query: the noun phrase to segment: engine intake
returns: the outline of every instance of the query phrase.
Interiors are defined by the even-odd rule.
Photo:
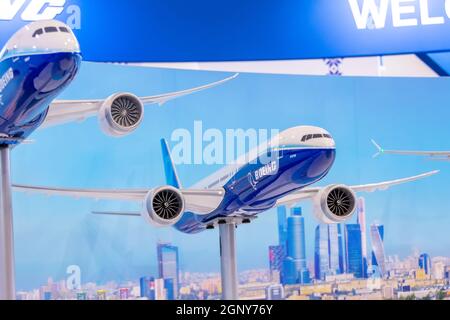
[[[185,203],[183,196],[179,190],[170,186],[165,186],[149,192],[145,200],[143,216],[150,224],[162,227],[163,226],[168,226],[173,225],[179,221],[184,213]]]
[[[340,223],[349,220],[354,214],[356,206],[356,195],[349,187],[342,185],[333,185],[325,188],[319,193],[317,198],[315,201],[315,214],[319,220],[325,223]]]
[[[99,112],[99,117],[98,117],[102,131],[108,135],[117,137],[124,136],[129,134],[138,128],[143,119],[144,113],[144,107],[139,98],[132,94],[128,93],[120,93],[111,96],[103,104]]]

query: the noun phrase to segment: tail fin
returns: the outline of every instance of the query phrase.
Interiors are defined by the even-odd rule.
[[[161,142],[163,161],[166,179],[166,183],[171,186],[179,189],[182,187],[180,182],[178,176],[175,166],[172,159],[167,141],[164,139],[162,139]]]
[[[378,156],[384,152],[384,151],[379,144],[377,144],[372,138],[371,140],[372,144],[376,147],[377,151],[378,152],[374,154],[373,157],[374,158],[378,157]]]

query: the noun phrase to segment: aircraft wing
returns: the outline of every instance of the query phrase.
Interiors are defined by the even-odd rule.
[[[408,155],[427,156],[432,157],[437,157],[439,158],[435,160],[446,160],[450,161],[450,151],[420,151],[398,150],[385,150],[378,144],[373,139],[372,142],[377,149],[377,153],[373,156],[376,157],[381,154],[387,154]]]
[[[383,191],[388,189],[393,186],[410,182],[418,180],[429,177],[438,173],[440,171],[433,171],[410,177],[388,181],[376,183],[360,185],[348,186],[355,192],[366,192]],[[290,194],[282,198],[277,201],[276,206],[280,206],[284,205],[288,206],[292,206],[301,201],[313,198],[324,188],[322,187],[313,187],[311,188],[305,188],[298,191]]]
[[[58,188],[53,188],[36,186],[18,185],[13,185],[13,190],[19,192],[34,194],[40,194],[50,196],[63,196],[72,197],[77,199],[82,198],[88,198],[98,200],[115,200],[124,201],[143,202],[148,194],[153,189],[80,189]],[[200,215],[203,214],[208,214],[217,208],[222,201],[224,196],[224,189],[210,190],[201,189],[197,190],[191,189],[186,189],[184,190],[180,190],[185,201],[186,210]]]
[[[97,99],[95,100],[55,100],[50,106],[46,119],[40,128],[45,128],[71,122],[80,122],[86,119],[97,115],[98,112],[105,100],[106,99]],[[158,104],[161,105],[171,100],[175,99],[198,92],[215,87],[236,78],[239,74],[234,74],[234,75],[225,79],[205,85],[185,90],[174,92],[151,96],[138,97],[144,105]]]

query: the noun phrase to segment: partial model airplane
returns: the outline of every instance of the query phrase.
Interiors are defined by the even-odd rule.
[[[371,141],[376,148],[378,152],[373,156],[376,157],[382,154],[389,154],[404,155],[423,156],[430,157],[432,161],[433,160],[438,161],[450,161],[450,151],[420,151],[398,150],[388,150],[384,149],[376,142],[372,139]]]
[[[385,190],[392,186],[432,176],[439,171],[434,171],[407,178],[364,185],[349,186],[338,184],[329,185],[324,187],[308,187],[319,181],[327,175],[333,165],[336,154],[335,142],[327,131],[318,127],[300,126],[285,130],[272,140],[262,154],[275,154],[277,158],[267,163],[261,162],[259,156],[252,153],[247,154],[248,163],[236,162],[227,166],[188,189],[183,188],[179,179],[166,141],[162,140],[163,161],[168,185],[149,189],[140,189],[106,190],[53,188],[18,185],[12,187],[17,191],[84,198],[137,201],[142,203],[142,212],[103,212],[107,214],[141,216],[152,225],[161,226],[173,226],[180,231],[187,233],[197,233],[226,222],[224,218],[233,217],[242,218],[242,222],[249,222],[252,217],[269,209],[283,205],[291,205],[307,199],[313,200],[315,216],[323,223],[341,223],[351,218],[355,211],[356,201],[355,192],[370,192],[378,190]]]
[[[55,21],[38,21],[27,25],[15,33],[0,52],[0,145],[13,145],[22,142],[35,130],[39,127],[47,127],[75,121],[80,121],[97,115],[102,131],[106,134],[118,137],[130,134],[140,125],[144,115],[144,105],[153,104],[163,104],[174,99],[216,86],[235,78],[237,74],[229,78],[203,86],[181,91],[152,96],[138,97],[130,93],[115,93],[106,99],[62,101],[54,100],[71,82],[75,77],[79,69],[82,58],[78,41],[70,28],[61,22]]]
[[[59,21],[38,21],[27,25],[15,33],[0,52],[0,220],[0,300],[15,299],[13,226],[12,201],[10,179],[10,148],[24,142],[38,128],[53,126],[74,121],[78,122],[97,115],[102,132],[115,137],[125,136],[136,130],[142,122],[144,114],[144,105],[153,104],[163,104],[173,99],[177,98],[219,85],[238,76],[236,75],[214,83],[186,90],[152,96],[138,97],[133,94],[123,92],[114,94],[106,99],[90,100],[56,101],[55,99],[74,79],[79,69],[82,58],[78,41],[70,28]]]

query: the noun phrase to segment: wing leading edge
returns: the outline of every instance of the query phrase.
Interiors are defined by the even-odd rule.
[[[440,172],[437,170],[422,174],[405,178],[387,181],[376,183],[360,185],[348,186],[355,192],[373,192],[381,190],[386,190],[393,186],[415,181],[429,177]],[[305,188],[293,193],[286,196],[277,201],[276,206],[281,206],[283,205],[292,206],[301,201],[311,199],[315,197],[324,187],[314,187],[312,188]]]
[[[113,200],[139,202],[143,202],[147,196],[153,189],[84,189],[56,188],[35,186],[21,185],[13,184],[13,190],[19,192],[52,196],[64,196],[78,199],[81,198],[86,198],[98,200]],[[186,210],[199,215],[208,214],[217,208],[222,201],[224,196],[224,189],[210,190],[202,190],[186,189],[180,191],[182,194],[186,204]]]
[[[40,128],[46,128],[71,122],[81,122],[88,118],[96,116],[99,110],[106,99],[96,99],[94,100],[59,100],[53,102],[50,106],[46,119]],[[236,78],[239,74],[234,74],[233,76],[205,85],[185,90],[158,95],[138,97],[144,105],[158,104],[162,105],[169,101],[205,90],[221,85]]]

